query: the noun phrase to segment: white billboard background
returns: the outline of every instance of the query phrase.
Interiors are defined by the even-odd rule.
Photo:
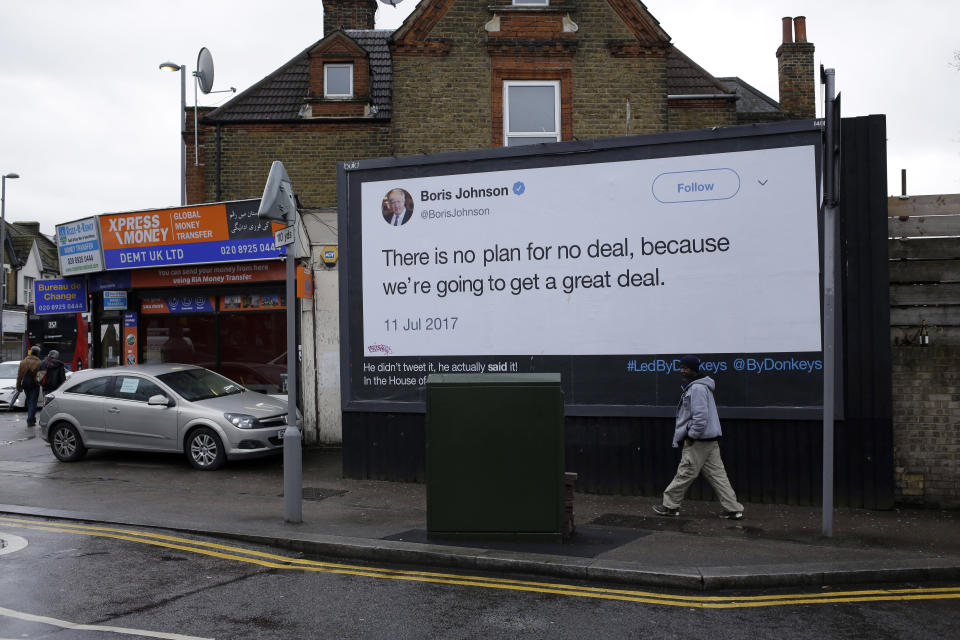
[[[363,342],[366,356],[541,355],[614,355],[619,354],[812,352],[821,348],[815,147],[803,146],[727,153],[369,182],[362,184]],[[413,217],[403,226],[391,226],[384,220],[381,207],[388,190],[402,187],[414,198]],[[642,255],[644,244],[707,240],[729,248],[725,251]],[[467,290],[440,296],[443,285],[477,279],[483,284],[480,296]],[[627,248],[627,256],[588,257],[588,247],[606,244],[611,253]],[[504,188],[508,194],[456,199],[461,191]],[[496,248],[515,259],[484,264],[484,251]],[[580,258],[558,258],[559,246],[580,247]],[[627,273],[640,275],[646,286],[621,286]],[[455,250],[475,252],[475,262],[454,262]],[[425,200],[422,193],[450,193],[450,199]],[[549,252],[543,260],[532,259],[531,246]],[[503,279],[504,291],[491,290],[491,279]],[[511,284],[527,287],[513,295]],[[462,216],[464,208],[482,212]],[[446,251],[446,265],[436,258]]]

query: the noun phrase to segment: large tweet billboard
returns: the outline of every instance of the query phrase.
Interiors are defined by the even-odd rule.
[[[821,404],[822,387],[818,181],[819,129],[808,130],[766,135],[726,136],[686,134],[656,136],[654,145],[642,137],[608,141],[601,149],[576,145],[541,145],[525,153],[509,150],[424,157],[417,161],[369,162],[341,166],[341,238],[347,239],[342,276],[346,406],[412,410],[421,405],[428,373],[560,371],[569,411],[608,413],[672,406],[677,396],[679,355],[699,354],[706,372],[722,379],[717,400],[726,407],[813,407]]]

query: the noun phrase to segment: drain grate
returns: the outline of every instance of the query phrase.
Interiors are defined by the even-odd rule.
[[[341,496],[346,494],[347,490],[342,490],[326,488],[306,487],[302,487],[302,500],[321,501],[327,498]],[[283,492],[278,497],[283,497]]]

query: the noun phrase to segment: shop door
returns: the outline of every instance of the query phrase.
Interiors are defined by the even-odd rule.
[[[122,336],[121,320],[118,318],[103,318],[100,324],[100,351],[99,358],[101,367],[111,367],[120,365],[123,351],[121,342]]]

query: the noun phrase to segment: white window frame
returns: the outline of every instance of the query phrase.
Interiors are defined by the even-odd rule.
[[[512,6],[549,6],[549,0],[512,0]]]
[[[23,275],[23,282],[24,304],[29,304],[33,302],[33,293],[35,278],[29,276]]]
[[[556,141],[561,141],[561,123],[560,80],[503,80],[503,147],[509,146],[509,138],[535,137],[540,138],[544,137],[555,136]],[[509,121],[509,89],[514,86],[550,86],[554,88],[554,107],[555,127],[554,131],[538,132],[511,132]]]
[[[353,77],[353,63],[324,63],[324,98],[340,99],[352,98],[354,90]],[[349,91],[345,94],[337,94],[331,93],[328,89],[329,86],[328,71],[333,68],[346,68],[349,72]]]

